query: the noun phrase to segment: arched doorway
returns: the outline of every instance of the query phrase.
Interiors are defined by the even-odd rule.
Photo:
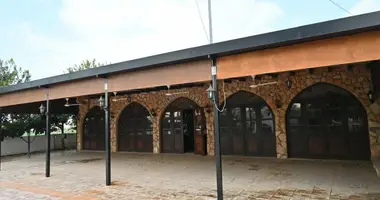
[[[318,83],[303,90],[292,100],[288,108],[286,117],[288,152],[289,157],[327,159],[339,159],[368,160],[370,157],[370,152],[368,130],[366,111],[358,100],[350,93],[343,89],[333,85],[324,83]]]
[[[161,119],[161,136],[162,152],[167,153],[178,153],[193,152],[200,155],[206,155],[206,140],[207,136],[206,134],[205,119],[203,111],[198,105],[189,99],[181,97],[172,102],[166,109]]]
[[[221,150],[223,154],[232,155],[259,156],[276,157],[276,146],[275,127],[274,116],[272,111],[263,99],[252,93],[241,91],[234,94],[226,100],[226,109],[220,115]]]
[[[84,126],[83,131],[84,129],[83,142],[83,149],[86,150],[105,150],[105,123],[104,119],[105,115],[104,111],[102,110],[98,107],[93,107],[86,115],[85,119],[84,120]]]
[[[148,110],[139,103],[132,103],[125,107],[120,115],[118,121],[118,151],[126,151],[149,152],[153,152],[153,123],[152,118]]]

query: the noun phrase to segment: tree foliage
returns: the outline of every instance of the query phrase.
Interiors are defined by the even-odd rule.
[[[55,131],[59,129],[62,134],[64,133],[65,129],[64,130],[64,125],[68,125],[73,128],[76,129],[76,116],[73,114],[60,114],[56,115],[52,115],[51,117],[51,121],[52,127],[56,128],[53,130]]]
[[[0,118],[1,128],[1,132],[0,141],[7,137],[16,137],[20,136],[24,134],[26,130],[30,130],[38,132],[41,132],[40,125],[40,121],[39,116],[31,115],[19,115],[11,114],[13,115],[1,113]],[[20,67],[18,67],[13,59],[5,60],[0,59],[0,87],[11,85],[18,84],[30,81],[31,77],[29,70],[24,70]]]
[[[29,71],[27,70],[22,70],[22,68],[17,66],[14,61],[15,60],[11,59],[5,61],[0,59],[0,87],[3,86],[13,85],[30,81],[31,76]]]
[[[41,115],[29,114],[20,114],[4,115],[3,113],[2,122],[2,135],[1,133],[2,139],[9,137],[12,138],[16,137],[20,137],[26,133],[29,132],[35,134],[41,134],[45,132],[45,121]]]
[[[71,73],[75,72],[92,68],[94,68],[105,65],[107,63],[101,63],[96,61],[96,59],[89,60],[87,59],[85,60],[83,60],[78,66],[77,64],[72,67],[67,68],[65,72],[67,73]]]

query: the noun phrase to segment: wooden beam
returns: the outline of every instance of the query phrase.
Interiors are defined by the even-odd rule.
[[[217,59],[218,71],[218,79],[224,79],[245,76],[280,72],[320,67],[337,65],[376,60],[380,60],[380,31],[374,31],[347,36],[309,42],[293,45],[259,51],[250,52],[222,57]]]

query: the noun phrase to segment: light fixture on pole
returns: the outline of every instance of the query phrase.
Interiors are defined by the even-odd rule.
[[[40,112],[40,114],[45,114],[46,106],[45,108],[44,104],[41,104],[39,108]]]
[[[99,107],[104,110],[107,109],[105,105],[105,101],[103,97],[104,96],[100,96],[99,101],[98,99]]]
[[[206,91],[209,99],[213,100],[214,96],[214,92],[216,91],[214,89],[211,84]]]

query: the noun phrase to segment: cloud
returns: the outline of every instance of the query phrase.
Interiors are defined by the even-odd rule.
[[[43,66],[51,66],[55,68],[50,73],[45,73],[41,76],[48,76],[61,73],[64,69],[77,63],[86,58],[95,58],[101,62],[118,62],[140,57],[206,44],[207,40],[200,21],[195,0],[167,0],[163,1],[151,0],[69,0],[63,0],[59,13],[60,25],[65,29],[65,34],[56,35],[44,34],[24,24],[21,30],[29,46],[34,48],[36,52],[44,52]],[[220,0],[212,1],[214,42],[222,41],[275,30],[274,25],[284,14],[283,10],[275,3],[269,0]],[[208,25],[207,0],[198,0],[204,22],[207,29]]]
[[[376,11],[380,10],[380,3],[376,0],[359,0],[350,10],[350,11],[353,15],[357,15],[367,13]]]

